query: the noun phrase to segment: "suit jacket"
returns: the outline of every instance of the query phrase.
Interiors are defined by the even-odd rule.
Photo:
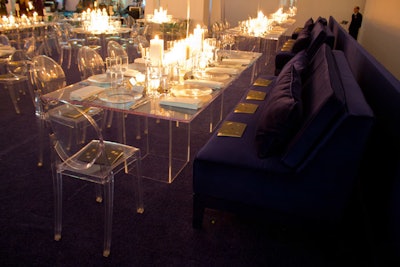
[[[362,14],[360,13],[356,13],[358,14],[352,14],[352,17],[351,22],[349,27],[349,31],[359,31],[357,30],[361,27],[362,21]]]

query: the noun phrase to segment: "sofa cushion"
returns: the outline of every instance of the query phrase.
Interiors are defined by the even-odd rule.
[[[315,23],[315,24],[312,31],[311,32],[311,42],[310,42],[308,47],[307,48],[307,53],[310,58],[312,58],[320,47],[325,41],[327,33],[326,34],[326,30],[327,26],[325,26],[321,23]]]
[[[303,28],[307,28],[310,32],[311,31],[314,25],[314,21],[312,17],[310,17],[305,23]]]
[[[284,77],[286,74],[290,69],[292,65],[294,66],[298,73],[301,77],[303,80],[303,76],[306,75],[308,66],[309,64],[309,59],[307,55],[305,50],[303,50],[296,54],[293,58],[289,60],[287,64],[285,64],[281,71],[278,75],[276,79],[277,84],[283,76]]]
[[[271,90],[264,105],[258,124],[256,136],[256,141],[258,152],[258,157],[263,158],[279,155],[284,151],[289,141],[295,133],[300,125],[302,114],[301,91],[301,78],[294,66],[293,65],[284,72],[281,72],[280,79]]]
[[[293,46],[291,51],[294,53],[297,53],[307,48],[309,45],[311,41],[311,37],[310,32],[307,28],[304,28],[299,34]]]
[[[302,89],[303,119],[303,123],[299,130],[292,139],[285,154],[282,159],[286,165],[293,168],[299,166],[311,153],[315,153],[317,144],[320,144],[326,133],[331,127],[337,117],[344,112],[345,98],[340,78],[338,75],[335,62],[330,47],[324,43],[317,52],[310,64],[310,73],[313,73],[304,84]]]

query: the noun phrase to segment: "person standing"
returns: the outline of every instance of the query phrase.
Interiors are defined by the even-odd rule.
[[[354,7],[354,12],[352,15],[351,22],[349,28],[349,33],[356,41],[358,36],[359,28],[361,27],[363,15],[358,11],[360,10],[359,6],[355,6],[357,7]]]

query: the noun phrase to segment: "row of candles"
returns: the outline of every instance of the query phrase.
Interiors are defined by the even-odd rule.
[[[288,12],[283,12],[283,8],[279,8],[276,12],[271,14],[270,17],[264,15],[262,11],[258,11],[256,18],[250,18],[247,20],[239,22],[239,26],[242,32],[246,34],[258,37],[262,36],[266,34],[272,29],[274,25],[278,24],[279,25],[284,24],[290,18],[296,15],[297,10],[296,7],[290,7]]]
[[[148,58],[152,64],[158,65],[169,64],[173,62],[182,62],[191,58],[195,54],[201,53],[206,51],[207,49],[205,41],[205,32],[207,31],[198,24],[194,30],[187,38],[173,42],[173,46],[169,48],[168,53],[164,53],[164,40],[159,38],[157,34],[150,42],[149,53]]]
[[[215,59],[216,38],[205,38],[205,34],[206,30],[198,25],[187,38],[170,42],[168,49],[164,49],[164,40],[156,36],[150,40],[150,45],[147,49],[143,48],[142,54],[145,60],[146,66],[146,82],[147,94],[150,96],[158,96],[161,91],[165,93],[168,89],[170,83],[183,83],[183,76],[189,71],[193,71],[193,74],[199,73],[206,68],[208,63]]]
[[[108,14],[105,8],[101,9],[96,8],[92,11],[89,7],[87,10],[82,12],[81,17],[82,23],[85,30],[95,33],[106,32],[111,32],[113,31],[121,26],[121,22],[118,20],[111,20],[111,18]]]
[[[27,15],[23,14],[20,16],[9,15],[7,18],[7,16],[3,16],[1,19],[1,26],[6,27],[16,26],[23,25],[29,25],[40,22],[42,18],[40,16],[39,17],[37,12],[33,12],[32,17],[28,17]]]

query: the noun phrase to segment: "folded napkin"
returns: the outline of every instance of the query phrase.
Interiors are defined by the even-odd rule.
[[[234,75],[239,73],[239,70],[235,68],[221,67],[208,67],[210,68],[206,68],[206,72],[213,73],[221,73],[230,74]]]
[[[208,80],[202,80],[192,79],[188,79],[184,81],[184,84],[186,84],[202,86],[208,87],[214,89],[220,89],[224,84],[225,83],[216,81]]]
[[[163,99],[159,101],[161,105],[165,105],[177,107],[191,109],[197,109],[201,108],[202,104],[203,104],[201,100],[200,99],[181,97],[168,97]]]
[[[138,70],[131,69],[127,69],[124,73],[124,76],[132,77],[136,77],[136,75],[141,74]]]
[[[96,86],[87,86],[82,88],[81,88],[74,91],[70,93],[70,99],[73,100],[81,101],[90,97],[94,95],[98,94],[103,91],[104,91],[105,88],[100,87]]]
[[[251,61],[251,59],[237,58],[226,58],[222,59],[222,61],[224,64],[235,64],[246,65],[250,63]]]

